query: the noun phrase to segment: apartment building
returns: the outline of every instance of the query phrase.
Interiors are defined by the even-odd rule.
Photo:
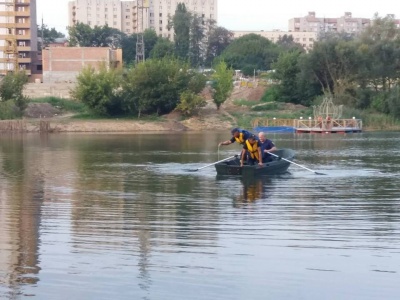
[[[72,26],[78,22],[84,23],[93,27],[97,25],[102,26],[106,24],[127,34],[142,32],[144,29],[153,28],[158,35],[165,37],[172,37],[172,31],[167,29],[168,21],[169,17],[174,15],[178,3],[185,3],[188,10],[199,15],[205,19],[210,19],[217,20],[217,0],[138,0],[132,1],[110,0],[77,0],[69,2],[69,26]]]
[[[168,21],[169,17],[174,15],[176,8],[179,3],[184,3],[187,9],[201,17],[205,20],[211,19],[212,20],[218,21],[218,0],[150,0],[149,19],[149,27],[154,29],[157,33],[159,35],[163,37],[172,38],[173,36],[173,29],[169,30],[167,29]]]
[[[313,48],[314,43],[318,37],[318,32],[294,32],[288,31],[274,30],[272,31],[233,31],[234,35],[234,38],[238,38],[245,35],[250,34],[257,34],[266,38],[271,41],[275,43],[281,38],[285,35],[292,36],[294,41],[295,42],[302,45],[305,50],[307,51]]]
[[[104,0],[76,0],[69,2],[69,26],[73,26],[78,22],[90,25],[91,27],[108,25],[110,27],[115,28],[127,34],[131,34],[138,31],[138,12],[137,1]]]
[[[363,29],[371,24],[371,19],[365,18],[354,18],[351,12],[345,12],[343,16],[337,18],[333,18],[317,17],[315,12],[309,12],[307,16],[299,18],[293,18],[289,20],[289,31],[294,32],[336,32],[357,33],[361,32]]]
[[[4,75],[11,71],[21,70],[25,70],[28,75],[36,72],[37,42],[36,4],[36,0],[0,0],[0,75]]]

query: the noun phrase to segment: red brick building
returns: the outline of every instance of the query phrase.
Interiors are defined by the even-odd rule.
[[[43,82],[46,83],[69,82],[75,82],[77,76],[85,66],[91,66],[98,69],[102,62],[111,67],[122,67],[122,49],[113,49],[106,47],[102,48],[98,47],[50,47],[42,50],[43,67]]]

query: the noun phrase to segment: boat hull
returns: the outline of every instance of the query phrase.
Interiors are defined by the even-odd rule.
[[[233,158],[233,159],[222,162],[215,165],[215,168],[217,172],[217,175],[252,177],[262,175],[277,175],[281,174],[286,173],[291,163],[281,159],[275,158],[271,161],[263,164],[262,166],[258,165],[245,165],[241,168],[239,158]],[[273,153],[290,161],[294,159],[295,154],[293,150],[289,149],[280,149]]]

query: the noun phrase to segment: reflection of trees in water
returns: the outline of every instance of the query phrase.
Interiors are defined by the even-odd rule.
[[[44,177],[40,167],[40,152],[36,153],[31,151],[29,147],[25,147],[25,135],[8,135],[1,137],[0,159],[1,173],[5,177],[1,179],[0,185],[2,198],[0,203],[2,212],[3,221],[7,222],[0,232],[0,239],[4,240],[3,244],[7,248],[2,250],[4,256],[8,257],[6,262],[1,263],[2,267],[7,268],[7,272],[8,276],[5,280],[10,290],[10,299],[17,298],[21,291],[23,285],[32,285],[37,283],[39,279],[36,275],[38,274],[40,269],[38,265],[39,233],[39,228],[41,220],[41,212],[44,196]]]

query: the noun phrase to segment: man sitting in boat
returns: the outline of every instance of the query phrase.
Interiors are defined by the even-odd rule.
[[[245,159],[247,155],[247,162],[249,165],[253,165],[257,163],[262,166],[262,154],[260,144],[260,142],[255,135],[252,134],[246,141],[244,145],[242,150],[240,164],[242,168]]]
[[[264,132],[260,132],[258,135],[259,138],[262,155],[262,161],[264,162],[268,162],[273,160],[273,156],[268,153],[271,152],[278,150],[277,149],[275,145],[271,140],[267,139],[265,134]]]
[[[253,134],[248,131],[237,128],[233,128],[231,131],[232,137],[231,139],[223,142],[219,143],[219,146],[224,145],[229,145],[235,142],[235,141],[240,144],[243,145],[244,145],[246,141],[246,140]]]

